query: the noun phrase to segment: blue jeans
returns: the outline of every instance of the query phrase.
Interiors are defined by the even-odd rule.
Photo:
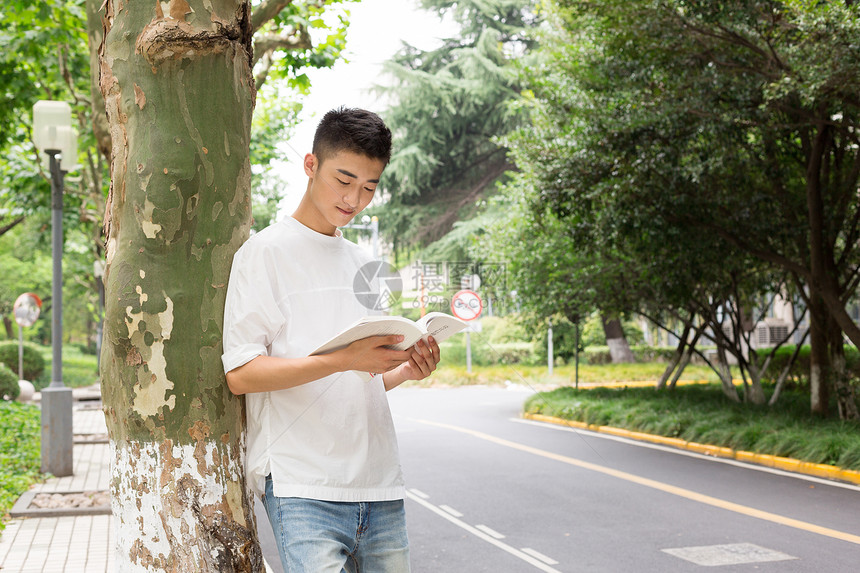
[[[274,496],[271,477],[266,479],[266,491],[263,500],[274,534],[285,573],[408,573],[410,569],[404,505],[404,500],[372,502],[333,502],[299,498],[278,498]]]

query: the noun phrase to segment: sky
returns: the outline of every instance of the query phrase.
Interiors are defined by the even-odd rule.
[[[348,62],[339,61],[333,68],[307,71],[312,83],[311,92],[305,99],[298,127],[283,149],[288,161],[283,166],[282,175],[288,186],[284,199],[280,205],[281,214],[292,213],[304,192],[307,180],[301,167],[301,157],[310,150],[316,125],[324,113],[337,106],[360,107],[381,113],[385,107],[371,91],[372,86],[385,82],[386,78],[381,74],[382,64],[398,51],[404,40],[424,51],[440,46],[442,38],[454,35],[458,28],[449,20],[441,21],[437,15],[420,9],[417,0],[363,0],[359,3],[348,5],[351,15],[344,55]]]

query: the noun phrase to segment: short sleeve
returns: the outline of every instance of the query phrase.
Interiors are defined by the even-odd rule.
[[[285,326],[286,319],[278,304],[278,297],[275,291],[276,284],[269,275],[269,269],[274,268],[266,258],[266,249],[247,243],[235,255],[232,266],[226,296],[223,333],[223,351],[222,360],[224,371],[228,372],[243,365],[261,355],[267,355],[274,339]]]

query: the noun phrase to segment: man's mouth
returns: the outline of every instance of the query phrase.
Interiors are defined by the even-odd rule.
[[[349,210],[339,207],[336,208],[345,215],[349,216],[354,214],[355,210]]]

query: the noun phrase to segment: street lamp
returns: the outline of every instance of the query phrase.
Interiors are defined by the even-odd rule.
[[[372,257],[376,260],[379,256],[379,227],[378,218],[375,216],[363,215],[361,224],[351,223],[345,226],[345,228],[350,228],[367,230],[371,230],[372,240]]]
[[[62,266],[63,244],[62,216],[63,210],[63,179],[65,173],[77,168],[77,136],[71,125],[71,109],[68,103],[56,101],[39,101],[33,107],[33,140],[37,149],[48,156],[51,180],[53,278],[52,283],[52,379],[50,385],[41,392],[42,409],[41,414],[42,437],[41,442],[42,472],[59,477],[72,475],[73,430],[72,425],[72,390],[63,385],[62,376]]]

